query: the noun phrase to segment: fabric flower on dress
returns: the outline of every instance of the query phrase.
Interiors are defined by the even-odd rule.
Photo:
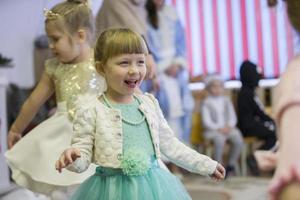
[[[151,164],[149,156],[143,150],[139,149],[131,148],[133,149],[129,149],[124,153],[123,158],[121,162],[121,167],[124,174],[130,176],[139,176],[145,174],[149,169]]]

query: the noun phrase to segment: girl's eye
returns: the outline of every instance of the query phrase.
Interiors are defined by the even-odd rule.
[[[50,39],[49,37],[49,42],[51,43],[55,43],[60,39],[57,37],[51,37]]]
[[[138,60],[138,65],[141,66],[142,66],[146,63],[145,62],[144,60],[140,60],[139,62]]]
[[[127,61],[121,61],[119,64],[123,66],[128,65],[130,63]]]
[[[55,37],[54,40],[54,42],[58,42],[60,39],[60,37]]]

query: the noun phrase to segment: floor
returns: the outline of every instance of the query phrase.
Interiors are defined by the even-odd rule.
[[[213,181],[207,178],[202,177],[197,175],[185,175],[183,179],[183,183],[184,183],[193,200],[268,200],[266,190],[269,179],[265,178],[243,177],[231,177],[224,181],[218,182]],[[13,185],[5,190],[0,191],[0,200],[50,200],[44,196],[40,195],[36,195],[29,191],[18,187]]]
[[[253,200],[268,200],[267,192],[267,188],[269,180],[268,178],[243,177],[230,177],[224,181],[218,182],[213,181],[207,178],[204,178],[196,175],[192,175],[185,178],[183,182],[184,182],[185,186],[191,195],[193,200]]]
[[[33,193],[28,190],[21,188],[20,188],[15,185],[11,185],[11,187],[0,190],[0,200],[49,200],[48,198],[42,195],[38,195]]]

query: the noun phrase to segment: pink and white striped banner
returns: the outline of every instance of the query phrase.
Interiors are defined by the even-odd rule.
[[[278,6],[272,9],[267,6],[267,0],[170,0],[166,2],[173,4],[176,8],[186,32],[187,56],[191,75],[195,76],[201,74],[213,73],[217,72],[221,74],[226,80],[239,78],[239,67],[243,60],[247,59],[255,63],[260,67],[265,78],[274,78],[279,76],[285,69],[287,62],[294,54],[297,41],[296,37],[287,19],[284,3],[280,2]]]

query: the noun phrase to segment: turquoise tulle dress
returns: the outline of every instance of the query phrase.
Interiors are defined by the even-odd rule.
[[[153,146],[147,123],[142,113],[138,110],[139,100],[135,99],[134,103],[123,105],[125,104],[115,104],[111,105],[106,99],[107,106],[120,109],[122,113],[123,123],[123,157],[120,169],[101,167],[97,167],[95,174],[82,183],[71,199],[74,200],[191,200],[191,198],[182,184],[179,179],[168,171],[159,167],[157,160],[155,157]]]

